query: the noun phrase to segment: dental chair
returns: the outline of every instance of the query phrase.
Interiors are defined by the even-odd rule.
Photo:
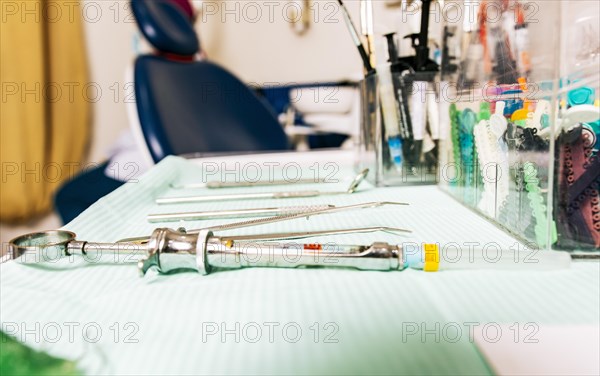
[[[257,96],[234,76],[221,67],[207,61],[198,61],[199,42],[193,27],[193,9],[188,0],[132,0],[131,4],[134,15],[143,34],[155,49],[155,53],[141,56],[136,59],[132,77],[136,100],[129,109],[131,128],[137,139],[137,146],[146,156],[150,165],[171,154],[211,153],[267,151],[286,150],[288,145],[286,136],[275,115]],[[110,168],[108,161],[95,168],[89,168],[66,183],[58,190],[54,198],[55,209],[64,223],[68,223],[99,199],[121,186],[124,182],[105,172]]]
[[[172,2],[164,0],[131,0],[131,9],[138,25],[145,38],[157,50],[157,54],[139,56],[134,63],[133,77],[136,102],[134,110],[140,123],[132,125],[142,139],[141,146],[146,148],[152,160],[156,163],[168,155],[227,153],[288,150],[288,140],[274,112],[249,88],[231,73],[218,65],[206,60],[201,61],[192,58],[199,52],[199,42],[189,18]]]

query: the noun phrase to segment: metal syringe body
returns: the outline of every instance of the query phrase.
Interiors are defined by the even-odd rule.
[[[152,267],[158,268],[159,272],[167,274],[182,270],[195,270],[205,275],[210,273],[213,268],[226,269],[239,269],[249,267],[271,267],[282,268],[313,267],[339,267],[378,271],[399,270],[404,268],[402,248],[384,243],[375,243],[370,246],[318,245],[286,243],[235,243],[223,238],[214,236],[210,230],[204,230],[197,234],[184,234],[167,229],[156,229],[148,245],[148,257],[137,263],[143,275]]]

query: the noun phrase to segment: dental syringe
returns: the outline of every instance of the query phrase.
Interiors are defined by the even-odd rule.
[[[464,249],[457,247],[441,247],[437,244],[415,244],[391,245],[385,242],[375,242],[369,246],[309,243],[253,242],[253,237],[235,236],[215,236],[209,228],[194,234],[189,234],[163,228],[155,230],[146,244],[125,243],[92,243],[75,240],[75,234],[65,231],[55,231],[26,235],[10,241],[10,250],[13,260],[50,249],[68,256],[97,254],[143,255],[138,262],[139,271],[144,274],[151,269],[156,269],[161,273],[168,274],[178,271],[195,271],[205,275],[217,269],[238,269],[250,267],[265,267],[288,268],[308,267],[347,268],[372,271],[398,271],[408,269],[419,269],[429,272],[458,269],[465,270],[480,270],[484,269],[501,270],[553,270],[570,268],[571,257],[568,252],[527,250],[509,250],[490,247]],[[273,239],[284,239],[289,237],[270,234]]]

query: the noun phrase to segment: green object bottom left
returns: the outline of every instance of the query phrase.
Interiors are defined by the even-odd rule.
[[[80,373],[76,368],[75,363],[52,357],[44,353],[33,350],[18,342],[1,332],[0,333],[0,375],[6,376],[19,375],[80,375]]]

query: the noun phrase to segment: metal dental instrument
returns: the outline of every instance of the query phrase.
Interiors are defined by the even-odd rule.
[[[289,198],[301,198],[314,197],[326,195],[330,195],[351,194],[355,192],[358,187],[364,180],[368,174],[369,170],[365,169],[358,174],[351,183],[349,187],[346,191],[334,191],[330,192],[324,191],[297,191],[279,192],[257,193],[236,194],[196,196],[184,197],[160,198],[156,200],[156,203],[160,205],[169,204],[188,203],[207,202],[233,200],[254,199],[263,199],[272,198],[276,199]]]
[[[271,216],[278,216],[325,209],[336,207],[332,205],[318,205],[314,206],[300,206],[276,208],[269,208],[247,209],[200,212],[176,213],[154,214],[147,215],[147,220],[152,223],[204,220],[214,219],[235,218],[260,217]]]
[[[145,238],[143,242],[133,241],[121,241],[114,243],[99,243],[76,240],[76,234],[72,232],[63,230],[53,230],[28,234],[13,239],[9,244],[9,259],[23,258],[26,263],[26,258],[34,258],[35,262],[39,262],[41,257],[45,258],[53,254],[61,256],[84,255],[93,259],[100,255],[144,255],[152,249],[156,248],[166,234],[170,236],[177,234],[183,239],[189,236],[194,236],[209,229],[203,229],[193,233],[187,233],[181,230],[163,229],[156,229],[151,236]],[[273,233],[214,237],[230,247],[234,244],[258,241],[291,240],[319,236],[359,233],[385,232],[393,234],[408,233],[412,231],[398,228],[379,226],[381,227],[371,227],[331,230],[296,232]],[[185,244],[176,244],[166,245],[161,245],[181,250],[187,249]]]
[[[133,255],[137,254],[144,255],[149,248],[157,245],[150,241],[144,245],[132,243],[95,243],[76,240],[76,234],[72,232],[63,230],[49,230],[51,231],[38,232],[24,235],[11,240],[9,244],[9,249],[10,259],[19,259],[26,263],[31,261],[35,263],[48,260],[48,257],[56,254],[60,256],[82,255],[94,258],[99,255],[107,254],[124,255]]]
[[[375,73],[373,67],[370,61],[370,58],[366,51],[362,42],[348,10],[342,0],[338,0],[339,5],[342,10],[342,14],[344,18],[347,28],[351,36],[354,43],[357,48],[363,62],[364,68],[366,73],[369,74]]]
[[[409,230],[391,227],[366,227],[362,228],[354,228],[338,230],[327,230],[319,231],[299,232],[277,233],[250,235],[230,236],[221,236],[220,238],[223,243],[230,244],[244,242],[283,240],[294,240],[307,238],[316,236],[339,235],[343,234],[364,233],[383,232],[395,234],[396,233],[411,233],[411,231]]]
[[[70,231],[56,230],[27,234],[14,239],[9,244],[9,257],[2,262],[19,259],[23,263],[39,263],[45,261],[56,261],[56,258],[47,256],[54,254],[60,257],[78,255],[97,261],[99,256],[108,255],[131,256],[141,256],[137,258],[127,257],[117,262],[123,264],[133,261],[138,263],[139,268],[145,272],[148,264],[157,265],[160,271],[166,273],[181,269],[190,269],[185,258],[177,257],[170,259],[174,255],[190,255],[198,246],[198,234],[192,234],[163,228],[156,229],[145,243],[96,243],[76,240],[76,234]],[[324,231],[279,233],[236,236],[214,237],[212,231],[202,229],[201,234],[205,231],[209,231],[214,242],[219,242],[230,250],[235,247],[275,247],[276,243],[264,243],[259,245],[253,242],[259,240],[265,241],[298,239],[315,236],[332,235],[354,233],[366,233],[380,231],[391,233],[411,232],[403,229],[387,227],[373,227],[369,228],[348,229]],[[286,244],[281,246],[289,250],[291,244]]]
[[[368,55],[370,60],[371,66],[376,66],[377,64],[375,56],[374,33],[374,26],[373,7],[372,0],[361,0],[360,7],[360,18],[361,30],[362,34],[365,38],[365,49]]]
[[[292,244],[229,244],[213,234],[210,230],[205,230],[196,235],[183,235],[171,232],[165,234],[166,238],[156,244],[176,244],[195,243],[195,247],[179,250],[167,247],[153,249],[148,252],[148,257],[138,262],[140,273],[145,274],[150,268],[155,267],[162,273],[185,269],[197,271],[204,275],[209,274],[213,268],[234,269],[249,267],[264,267],[295,268],[304,266],[313,267],[341,267],[361,270],[382,271],[402,270],[412,268],[431,272],[455,269],[523,269],[552,270],[568,268],[572,258],[567,252],[551,251],[523,251],[501,250],[500,259],[489,260],[485,249],[473,250],[472,254],[464,255],[461,249],[451,248],[440,252],[439,245],[427,244],[420,247],[406,247],[380,242],[374,243],[370,246],[352,245]]]
[[[341,212],[350,210],[359,209],[373,208],[390,205],[408,206],[408,203],[390,202],[370,202],[368,203],[364,203],[346,206],[335,207],[330,207],[317,210],[294,213],[278,216],[262,218],[246,221],[213,226],[206,228],[186,231],[190,234],[198,233],[203,230],[209,229],[213,231],[223,231],[274,223],[302,218],[308,218],[319,215]],[[148,241],[150,237],[144,236],[146,237],[129,238],[120,240],[119,242],[126,243],[133,243],[142,244]]]
[[[409,205],[406,203],[392,202],[372,202],[368,203],[363,203],[354,205],[342,206],[306,212],[297,213],[286,215],[256,219],[248,221],[225,224],[197,230],[192,230],[188,233],[197,233],[203,230],[209,229],[213,231],[222,231],[242,228],[274,223],[302,218],[308,218],[319,215],[336,213],[351,210],[373,208],[390,205],[407,206]]]
[[[213,235],[211,230],[203,230],[198,234],[185,234],[164,228],[155,230],[146,245],[91,243],[75,240],[75,234],[67,231],[51,231],[26,235],[12,240],[9,245],[12,258],[16,259],[51,248],[68,256],[77,254],[85,256],[92,252],[105,252],[122,254],[143,251],[147,255],[136,263],[142,275],[152,268],[156,268],[160,273],[168,274],[179,271],[192,270],[207,276],[214,268],[235,269],[250,267],[276,267],[281,268],[314,267],[339,267],[378,271],[403,270],[407,268],[419,269],[430,272],[455,269],[532,270],[553,270],[569,268],[571,261],[569,253],[560,251],[496,250],[490,256],[485,249],[471,249],[467,252],[457,247],[446,247],[441,251],[437,244],[417,245],[413,243],[406,246],[377,242],[370,246],[350,245],[259,243],[237,243]]]
[[[299,180],[274,180],[251,182],[221,182],[215,181],[204,183],[182,184],[171,184],[170,187],[174,189],[185,189],[206,188],[210,189],[233,188],[247,187],[266,186],[288,185],[297,184],[321,184],[328,183],[322,179],[318,180],[312,179],[301,179]]]

